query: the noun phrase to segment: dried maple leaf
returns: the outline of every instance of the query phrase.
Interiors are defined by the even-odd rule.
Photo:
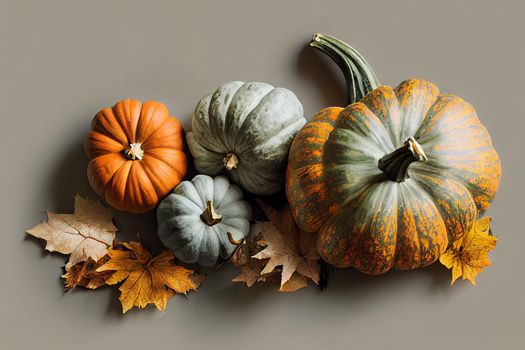
[[[477,220],[471,230],[463,238],[456,242],[446,251],[441,256],[439,260],[446,267],[452,270],[452,275],[451,286],[461,276],[463,280],[469,280],[474,286],[477,275],[486,267],[492,265],[488,255],[490,250],[494,249],[497,243],[497,239],[489,234],[491,217],[484,217]]]
[[[106,280],[106,284],[113,285],[124,281],[119,288],[121,294],[119,298],[125,313],[133,307],[143,308],[149,304],[154,304],[160,311],[165,310],[167,301],[175,292],[186,294],[189,290],[194,290],[204,281],[204,275],[196,274],[192,270],[173,264],[175,257],[170,251],[166,250],[154,258],[139,242],[129,242],[110,249],[108,253],[109,261],[98,268],[96,272],[114,271],[113,275]]]
[[[251,259],[243,265],[241,265],[241,274],[235,277],[232,281],[237,282],[245,282],[247,287],[251,287],[253,285],[257,282],[261,282],[265,280],[265,276],[261,276],[261,273],[264,268],[266,262],[261,260],[255,259]]]
[[[316,246],[316,235],[311,233],[307,233],[299,229],[295,223],[289,205],[278,211],[265,203],[258,201],[271,222],[260,222],[255,224],[262,234],[267,244],[267,247],[252,257],[259,259],[269,259],[261,274],[268,274],[275,270],[276,267],[282,266],[281,279],[281,289],[291,279],[295,272],[305,277],[311,279],[316,285],[319,281],[319,265],[317,262],[319,258]]]
[[[261,272],[264,268],[266,262],[258,259],[252,258],[252,256],[264,249],[266,244],[261,234],[259,234],[252,238],[248,238],[240,242],[234,242],[231,238],[230,241],[233,244],[237,244],[238,246],[234,251],[230,259],[233,265],[241,267],[242,273],[233,279],[234,282],[244,282],[249,287],[250,287],[257,282],[261,282],[266,280],[266,276],[261,276]]]
[[[66,289],[70,289],[78,286],[90,289],[95,289],[105,285],[106,280],[113,275],[114,271],[109,271],[97,272],[96,269],[109,261],[109,256],[107,255],[96,261],[90,258],[86,262],[81,262],[71,267],[62,277],[63,277]]]
[[[292,274],[292,275],[288,281],[281,285],[279,291],[282,292],[294,292],[302,288],[307,287],[308,283],[307,282],[307,277],[304,276],[296,272]]]
[[[51,212],[47,212],[48,220],[26,231],[30,235],[47,240],[46,249],[52,252],[58,252],[64,254],[71,254],[68,262],[66,265],[66,272],[73,266],[90,258],[96,261],[103,257],[106,254],[114,239],[117,229],[112,222],[112,215],[111,211],[98,202],[83,198],[75,195],[74,214],[56,214]]]
[[[256,237],[244,239],[240,242],[236,242],[231,239],[229,234],[228,237],[231,243],[237,245],[237,247],[232,254],[230,260],[234,266],[242,266],[248,264],[252,258],[252,256],[256,254],[265,248],[266,243],[260,233],[255,236]]]

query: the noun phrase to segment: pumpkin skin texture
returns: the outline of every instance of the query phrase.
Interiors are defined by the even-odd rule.
[[[318,248],[321,256],[330,264],[341,267],[352,267],[369,274],[381,274],[392,268],[403,269],[419,268],[433,263],[449,245],[470,230],[477,216],[484,213],[493,199],[498,188],[501,175],[500,161],[487,131],[479,120],[473,107],[459,97],[449,94],[440,94],[435,84],[419,79],[411,79],[401,83],[395,90],[385,85],[374,89],[361,100],[348,106],[339,113],[329,135],[309,136],[301,131],[290,151],[287,179],[287,193],[299,228],[308,231],[319,231]],[[299,145],[309,152],[320,149],[324,141],[322,152],[305,168],[298,159]],[[300,206],[308,198],[313,198],[307,210]],[[317,176],[311,169],[321,174],[317,178],[318,184],[312,183],[311,176]],[[319,196],[318,189],[327,194]],[[302,176],[296,175],[304,168]],[[321,219],[312,219],[317,214]]]
[[[154,209],[158,202],[182,180],[187,170],[187,159],[183,149],[184,143],[183,128],[177,119],[170,117],[167,107],[161,103],[153,101],[142,103],[137,100],[128,99],[117,102],[112,108],[102,109],[92,120],[92,129],[85,144],[85,150],[90,160],[87,170],[89,181],[94,190],[114,208],[133,213],[143,213]]]
[[[296,134],[307,121],[303,118],[303,106],[292,92],[283,88],[275,88],[268,84],[256,82],[246,83],[239,81],[232,81],[221,86],[214,92],[202,98],[195,110],[192,121],[192,131],[187,133],[187,141],[197,170],[201,173],[213,176],[225,173],[236,183],[247,191],[261,195],[270,195],[280,190],[283,185],[286,159],[292,142]]]
[[[290,150],[286,176],[286,189],[287,197],[290,203],[295,220],[301,228],[308,228],[308,232],[317,232],[328,214],[337,212],[339,207],[337,203],[330,209],[328,204],[326,180],[322,161],[323,157],[324,145],[334,127],[335,120],[343,108],[337,107],[329,107],[318,112],[299,132],[293,142]]]
[[[251,206],[243,199],[241,188],[231,184],[226,176],[210,177],[206,175],[198,175],[190,181],[182,181],[159,205],[157,210],[158,230],[158,235],[165,246],[172,250],[175,256],[186,263],[198,263],[204,266],[212,266],[217,263],[219,258],[228,259],[233,252],[236,246],[230,242],[228,236],[229,231],[234,240],[241,240],[249,233],[252,214]]]

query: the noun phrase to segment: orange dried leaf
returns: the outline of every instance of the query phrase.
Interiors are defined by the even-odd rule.
[[[96,272],[114,271],[111,277],[106,280],[106,284],[112,285],[123,282],[119,289],[121,293],[119,299],[122,305],[124,313],[134,307],[142,308],[153,303],[160,311],[165,310],[168,300],[175,292],[185,294],[191,290],[196,290],[204,279],[204,276],[196,273],[192,270],[173,264],[174,256],[170,251],[165,251],[154,258],[139,242],[129,242],[110,249],[108,253],[109,259],[106,263],[98,268]]]

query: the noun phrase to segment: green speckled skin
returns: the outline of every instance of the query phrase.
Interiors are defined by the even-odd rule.
[[[287,178],[287,193],[298,224],[303,230],[314,231],[320,226],[318,245],[321,256],[332,265],[343,267],[352,266],[368,274],[381,274],[392,268],[411,269],[428,265],[435,261],[448,245],[471,229],[476,217],[487,209],[498,188],[501,174],[500,160],[492,145],[489,134],[479,120],[473,107],[458,97],[450,94],[440,94],[435,84],[419,79],[411,79],[402,83],[395,89],[385,86],[375,89],[359,102],[350,105],[338,114],[332,131],[326,136],[308,137],[301,132],[295,141],[290,155],[289,174],[293,174],[300,163],[295,144],[301,144],[303,149],[318,149],[323,142],[322,154],[308,167],[322,174],[315,188],[322,188],[326,193],[321,200],[315,198],[308,182],[309,170],[298,176]],[[408,178],[402,182],[391,181],[378,167],[378,160],[402,146],[409,137],[414,137],[427,155],[428,161],[415,161],[408,166]],[[307,211],[296,210],[305,198],[314,198]],[[317,221],[310,218],[316,214],[315,206],[322,215]]]

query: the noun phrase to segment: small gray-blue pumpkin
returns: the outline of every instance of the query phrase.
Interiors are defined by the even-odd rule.
[[[225,173],[244,189],[255,194],[267,195],[280,191],[284,182],[284,168],[291,143],[297,133],[306,122],[303,116],[303,108],[294,93],[284,88],[275,88],[271,85],[259,82],[247,83],[240,81],[232,81],[221,86],[214,92],[202,98],[195,110],[192,121],[192,131],[187,133],[187,139],[190,151],[194,158],[195,166],[198,172],[214,176]]]
[[[231,255],[236,246],[228,240],[228,231],[234,240],[240,240],[249,233],[252,210],[249,204],[243,200],[243,194],[239,187],[230,183],[227,177],[223,176],[212,177],[205,175],[197,175],[191,181],[182,181],[160,204],[157,211],[158,229],[158,234],[163,244],[173,252],[176,257],[187,263],[198,263],[205,266],[215,265],[219,258],[226,259]]]

